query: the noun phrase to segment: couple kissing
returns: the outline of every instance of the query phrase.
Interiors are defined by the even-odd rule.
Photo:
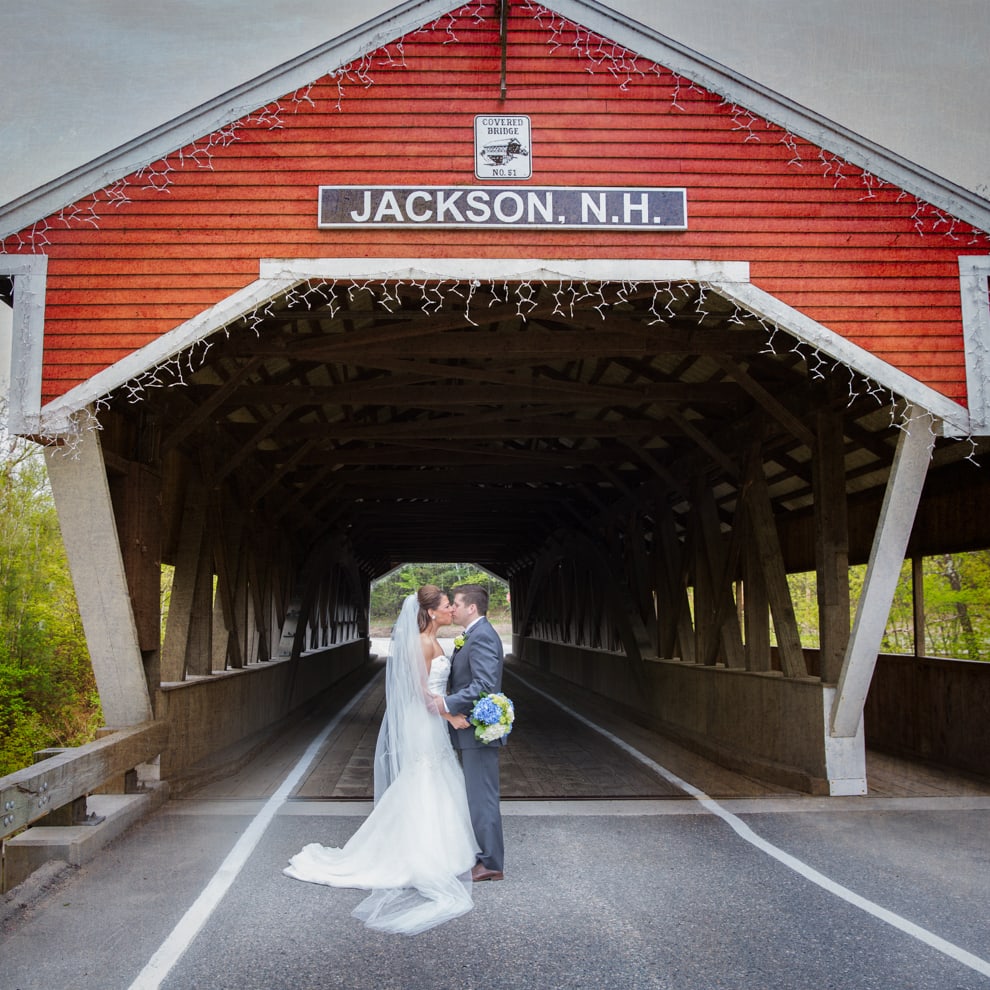
[[[504,848],[499,801],[499,753],[506,735],[483,743],[470,718],[480,697],[500,693],[504,658],[501,640],[487,618],[488,592],[480,585],[464,585],[452,590],[453,602],[436,586],[426,585],[406,598],[393,631],[386,668],[386,709],[378,735],[374,767],[375,807],[343,848],[310,844],[292,858],[284,873],[296,879],[331,886],[360,888],[371,891],[352,913],[372,929],[413,935],[460,916],[473,907],[472,883],[503,878]],[[449,658],[440,646],[437,630],[454,623],[465,628]]]

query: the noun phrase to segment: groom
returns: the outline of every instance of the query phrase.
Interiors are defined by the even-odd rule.
[[[455,716],[450,729],[453,748],[460,751],[472,824],[481,852],[471,875],[474,881],[503,880],[504,848],[500,808],[499,747],[505,744],[504,738],[485,744],[475,738],[474,729],[466,717],[481,694],[500,692],[504,658],[501,639],[487,619],[488,593],[481,585],[466,584],[453,589],[453,622],[464,627],[464,645],[453,652],[447,696],[441,700],[448,713]]]

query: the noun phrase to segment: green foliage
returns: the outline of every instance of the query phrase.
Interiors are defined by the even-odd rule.
[[[406,564],[372,584],[370,605],[371,625],[379,629],[389,629],[399,613],[404,599],[424,584],[433,584],[447,592],[457,585],[472,583],[484,586],[489,592],[489,614],[499,614],[508,610],[508,587],[506,583],[471,563],[421,563],[417,564]]]
[[[948,554],[924,558],[924,586],[926,654],[936,656],[953,656],[974,660],[990,660],[990,549],[971,553]]]
[[[787,575],[795,617],[801,642],[804,647],[816,649],[820,646],[820,638],[818,618],[817,583],[815,571]]]
[[[924,614],[925,620],[923,653],[928,656],[990,661],[990,549],[972,552],[925,557],[922,561]],[[882,652],[912,654],[915,650],[914,609],[911,561],[904,561],[881,646]],[[803,646],[813,648],[819,645],[816,579],[814,572],[788,575],[794,609]],[[850,606],[851,623],[865,583],[866,567],[861,565],[849,568]]]
[[[43,460],[37,448],[23,441],[8,440],[0,466],[0,776],[32,763],[35,750],[55,746],[74,746],[92,740],[101,721],[97,692]]]

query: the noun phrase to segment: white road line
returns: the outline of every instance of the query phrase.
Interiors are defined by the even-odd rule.
[[[193,941],[237,877],[273,819],[318,755],[325,741],[347,713],[363,698],[382,674],[379,673],[339,711],[310,744],[300,759],[248,826],[209,882],[138,976],[128,990],[156,990]]]
[[[517,678],[529,689],[555,704],[573,718],[597,732],[671,783],[697,800],[705,809],[725,822],[743,839],[766,854],[828,892],[983,975],[990,977],[990,963],[845,887],[759,836],[742,820],[724,808],[697,787],[693,786],[607,730],[581,715],[548,693],[539,689],[512,670],[511,676]]]

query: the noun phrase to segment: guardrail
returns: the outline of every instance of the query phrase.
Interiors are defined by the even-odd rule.
[[[140,764],[150,762],[166,747],[170,726],[163,722],[149,722],[137,726],[120,729],[92,743],[63,751],[36,764],[0,778],[0,841],[51,813],[98,789],[108,781],[128,773]]]

